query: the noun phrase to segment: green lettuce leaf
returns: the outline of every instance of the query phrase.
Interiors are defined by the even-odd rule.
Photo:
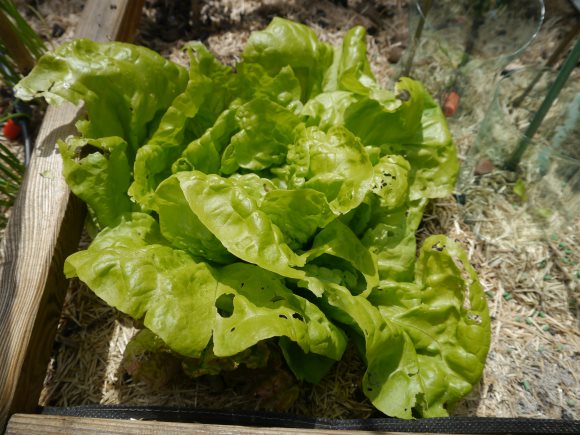
[[[172,166],[188,144],[215,123],[218,117],[229,103],[224,88],[233,75],[230,69],[222,65],[200,44],[189,44],[190,63],[189,80],[183,93],[176,97],[161,119],[157,129],[147,143],[138,150],[134,166],[134,180],[129,191],[130,195],[145,209],[153,209],[153,198],[154,192],[159,183],[170,175]]]
[[[178,161],[173,164],[173,172],[197,170],[207,173],[219,173],[223,151],[227,148],[225,172],[235,171],[239,166],[266,166],[277,162],[285,152],[288,143],[293,141],[292,130],[298,119],[293,116],[302,110],[300,99],[300,85],[290,68],[284,68],[273,78],[267,75],[261,65],[241,63],[236,84],[239,88],[239,98],[220,114],[214,125],[205,131],[204,135],[189,144]],[[285,125],[285,120],[291,120],[291,124],[288,128],[280,129],[275,137],[271,138],[267,136],[268,129],[278,129],[277,125]],[[248,99],[249,103],[241,107],[243,101]]]
[[[178,160],[174,162],[172,169],[173,173],[185,171],[198,170],[207,173],[218,173],[221,165],[221,155],[223,151],[229,143],[233,135],[238,132],[240,128],[236,119],[236,111],[233,107],[223,111],[218,118],[213,126],[207,129],[205,133],[199,138],[189,143]]]
[[[99,43],[84,39],[79,39],[63,45],[52,52],[47,53],[41,57],[29,75],[19,82],[15,88],[16,96],[24,101],[43,96],[50,104],[58,104],[65,100],[77,104],[83,102],[88,116],[88,122],[81,122],[77,124],[82,133],[89,138],[98,138],[112,136],[122,137],[129,145],[131,163],[138,147],[142,145],[150,134],[150,130],[171,104],[176,96],[185,89],[187,81],[187,73],[185,69],[165,59],[155,52],[144,47],[118,42]]]
[[[65,263],[65,275],[70,278],[76,276],[91,288],[104,301],[136,319],[143,319],[144,325],[161,338],[171,349],[185,356],[198,357],[208,344],[212,334],[216,310],[214,304],[217,288],[217,283],[212,268],[204,263],[197,263],[184,251],[173,249],[160,234],[157,222],[145,213],[134,213],[118,225],[100,232],[88,249],[69,256]]]
[[[298,250],[312,239],[319,228],[324,228],[334,217],[324,194],[312,189],[289,190],[277,189],[266,193],[260,206],[261,211],[267,214],[274,224],[283,232],[286,243],[294,250]]]
[[[214,346],[213,350],[216,356],[230,356],[238,353],[265,339],[284,336],[297,344],[304,353],[312,353],[324,356],[335,361],[340,359],[346,347],[346,337],[343,331],[330,322],[317,306],[305,299],[295,294],[285,286],[283,277],[256,266],[242,263],[234,263],[220,269],[218,276],[220,285],[218,289],[219,299],[227,299],[232,311],[225,310],[224,314],[217,318],[213,340]]]
[[[182,361],[183,372],[190,377],[195,378],[207,375],[214,376],[222,376],[224,372],[233,371],[243,365],[250,369],[263,368],[268,371],[267,365],[271,357],[270,346],[265,342],[261,342],[235,355],[228,357],[217,357],[213,351],[213,342],[208,346],[203,353],[200,358],[188,359]]]
[[[355,103],[349,106],[344,114],[345,126],[357,136],[366,145],[381,145],[387,143],[395,143],[408,142],[420,129],[426,93],[422,85],[418,82],[404,76],[395,85],[395,99],[390,99],[391,95],[387,94],[378,98],[373,98],[373,95],[360,99]]]
[[[200,358],[212,339],[212,352],[219,357],[227,357],[238,354],[268,338],[284,336],[296,343],[305,354],[312,353],[339,361],[346,346],[346,335],[331,323],[317,306],[294,293],[284,285],[284,280],[281,276],[249,264],[233,263],[220,269],[213,268],[204,263],[197,263],[185,252],[172,248],[161,235],[155,220],[143,213],[130,214],[116,227],[103,230],[87,250],[74,254],[67,259],[64,269],[67,277],[77,276],[89,285],[97,295],[113,306],[137,319],[143,319],[145,326],[176,352],[192,358]]]
[[[301,86],[291,67],[287,66],[281,68],[275,76],[271,77],[260,64],[254,63],[242,62],[238,65],[237,72],[237,77],[238,95],[244,100],[249,101],[255,98],[260,98],[269,100],[287,109],[297,115],[301,112],[303,106],[300,100],[301,94]]]
[[[458,244],[442,236],[430,236],[423,245],[417,265],[416,283],[418,290],[410,293],[417,299],[410,309],[410,295],[395,291],[398,285],[384,286],[374,300],[383,316],[401,328],[410,339],[415,349],[419,368],[418,376],[422,389],[416,405],[418,412],[425,417],[435,417],[446,416],[458,400],[470,392],[481,376],[490,344],[490,320],[485,295],[475,272],[468,262],[467,256]]]
[[[336,362],[336,360],[332,358],[315,353],[305,353],[299,345],[285,337],[281,337],[279,341],[279,346],[283,353],[284,358],[295,377],[299,380],[304,380],[313,384],[318,384],[330,371]]]
[[[366,292],[363,294],[367,294],[379,283],[379,278],[376,258],[361,242],[350,229],[338,219],[333,221],[317,234],[312,245],[312,249],[307,252],[309,262],[323,255],[335,257],[327,262],[338,269],[337,258],[341,259],[353,266],[352,270],[355,275],[358,271],[364,278],[366,285],[360,288],[360,286],[351,284],[350,289],[357,293]],[[343,265],[342,270],[346,269]]]
[[[306,117],[306,124],[309,126],[316,126],[326,132],[333,126],[344,125],[344,114],[348,108],[357,101],[356,95],[351,92],[343,91],[334,91],[322,93],[311,99],[305,104],[302,111],[302,116]]]
[[[385,144],[381,146],[382,154],[401,154],[411,163],[411,170],[409,175],[410,183],[410,199],[414,201],[423,198],[439,198],[444,197],[452,193],[459,170],[459,164],[456,149],[451,137],[443,112],[431,96],[425,93],[424,108],[421,119],[421,128],[416,130],[414,137],[409,139],[406,144]]]
[[[376,81],[367,58],[366,41],[366,31],[362,26],[357,26],[350,29],[345,35],[343,41],[342,46],[336,48],[333,63],[326,73],[324,88],[325,92],[340,90],[350,91],[357,94],[368,95],[370,90],[378,88]]]
[[[302,130],[295,144],[290,147],[287,158],[287,166],[277,173],[287,178],[289,186],[309,188],[320,191],[325,194],[331,209],[336,214],[344,214],[355,208],[360,204],[371,187],[373,172],[372,165],[364,148],[358,139],[342,126],[333,127],[326,133],[316,127],[309,127]]]
[[[236,120],[241,130],[233,136],[229,145],[224,151],[222,158],[221,173],[229,175],[241,168],[257,171],[282,164],[285,158],[289,144],[294,143],[294,130],[301,120],[293,113],[284,107],[264,98],[257,98],[237,108]]]
[[[66,142],[58,141],[59,149],[63,159],[63,175],[73,193],[86,203],[92,217],[99,228],[116,225],[121,216],[131,211],[133,206],[127,193],[130,181],[130,168],[126,153],[127,143],[119,137],[106,137],[98,139],[84,139],[69,137]]]
[[[212,53],[200,42],[190,42],[184,46],[190,52],[190,80],[195,80],[201,78],[209,80],[209,87],[208,91],[211,95],[211,98],[206,98],[203,105],[199,109],[196,121],[194,127],[195,136],[199,137],[204,131],[212,125],[218,117],[235,99],[239,98],[236,94],[239,83],[238,75],[233,72],[231,67],[225,65],[218,61]]]
[[[197,171],[190,172],[180,172],[170,177],[161,184],[159,189],[164,189],[166,185],[172,184],[181,190],[190,208],[204,226],[216,236],[230,253],[243,260],[288,277],[301,278],[304,274],[293,267],[303,267],[305,258],[294,253],[284,241],[284,237],[281,231],[264,212],[260,210],[255,191],[255,175],[226,179],[214,174],[207,174]],[[271,183],[267,179],[261,184],[264,192],[271,187]],[[247,190],[244,185],[249,181],[251,187]]]
[[[243,52],[243,60],[248,63],[255,63],[261,65],[270,76],[275,76],[283,67],[290,66],[302,86],[301,100],[306,101],[321,92],[325,73],[332,63],[333,51],[331,46],[320,41],[312,29],[304,25],[281,18],[275,17],[264,30],[252,33]]]
[[[371,191],[381,198],[381,206],[390,209],[395,209],[405,204],[409,194],[409,185],[408,174],[410,170],[410,163],[401,156],[395,155],[388,155],[382,157],[373,167],[374,172],[373,185]]]
[[[235,257],[229,253],[220,240],[205,226],[191,209],[179,182],[174,178],[170,178],[161,184],[155,192],[154,207],[159,216],[159,224],[162,235],[175,247],[186,251],[196,258],[203,261],[209,261],[221,264],[228,264],[234,261]]]
[[[323,287],[328,316],[348,325],[363,338],[367,370],[363,379],[363,390],[375,407],[390,416],[409,419],[416,415],[427,417],[446,416],[456,402],[471,390],[481,377],[490,341],[489,317],[484,293],[475,273],[467,261],[466,255],[457,244],[442,236],[432,236],[426,240],[421,250],[415,284],[407,284],[398,292],[399,284],[383,285],[367,299],[361,295],[353,296],[346,288],[315,276],[308,276],[305,281],[308,287]]]
[[[379,278],[405,282],[413,280],[417,246],[415,234],[421,222],[424,210],[428,201],[424,199],[416,201],[408,202],[402,207],[393,210],[380,205],[380,201],[372,206],[371,215],[368,226],[361,239],[362,244],[377,256]]]
[[[382,316],[378,308],[373,305],[363,295],[354,296],[344,287],[328,281],[321,281],[316,277],[310,275],[307,279],[308,287],[323,286],[325,302],[329,305],[325,311],[328,316],[351,327],[354,332],[362,337],[363,343],[363,353],[367,367],[362,383],[363,392],[371,401],[376,408],[388,415],[395,417],[408,419],[412,417],[412,410],[416,402],[416,397],[422,390],[416,376],[419,370],[415,352],[411,342],[400,328]]]
[[[180,356],[171,351],[161,339],[145,327],[129,340],[125,349],[123,356],[122,366],[131,377],[132,381],[137,382],[143,382],[151,386],[156,389],[165,387],[178,378],[181,373],[181,369]]]

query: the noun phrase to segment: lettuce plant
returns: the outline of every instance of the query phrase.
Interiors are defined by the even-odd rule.
[[[198,358],[210,349],[213,358],[232,358],[267,340],[277,340],[288,366],[299,380],[317,383],[342,356],[349,339],[355,341],[368,367],[361,384],[364,392],[380,412],[402,418],[443,416],[479,381],[490,342],[489,317],[483,291],[460,246],[442,235],[429,237],[417,253],[416,233],[428,200],[450,195],[458,170],[457,155],[442,112],[420,83],[402,77],[390,91],[379,86],[367,61],[364,29],[356,26],[347,33],[341,46],[334,47],[320,41],[311,28],[276,17],[266,29],[252,34],[235,69],[219,63],[201,43],[189,43],[190,72],[147,49],[127,44],[76,40],[42,57],[33,71],[16,87],[19,98],[45,97],[51,104],[66,100],[85,105],[86,117],[78,122],[79,136],[59,142],[65,177],[72,191],[87,203],[97,234],[89,248],[66,259],[66,276],[77,276],[106,302],[139,320],[173,351],[187,358]]]

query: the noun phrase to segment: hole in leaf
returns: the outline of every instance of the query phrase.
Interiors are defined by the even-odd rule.
[[[432,249],[436,251],[441,252],[445,249],[445,246],[443,245],[439,242],[436,243],[436,244],[432,246]]]
[[[234,308],[233,302],[235,295],[231,294],[222,294],[216,299],[215,304],[218,314],[223,318],[228,318],[233,314]]]
[[[411,99],[411,95],[409,91],[404,89],[399,92],[396,97],[400,100],[403,101],[408,101]]]
[[[83,159],[92,154],[94,154],[98,153],[102,154],[106,157],[108,157],[110,153],[109,151],[101,149],[93,145],[87,143],[81,147],[79,147],[75,150],[75,154],[79,157],[77,158]]]
[[[280,313],[279,318],[287,319],[289,318],[285,315],[281,314]]]
[[[482,321],[481,316],[475,313],[470,311],[466,315],[467,318],[473,322],[477,324],[481,324]]]
[[[230,332],[234,332],[236,328],[237,327],[232,327],[230,330]]]
[[[304,320],[303,316],[298,313],[295,313],[291,316],[295,319],[297,319],[301,321],[305,321]]]

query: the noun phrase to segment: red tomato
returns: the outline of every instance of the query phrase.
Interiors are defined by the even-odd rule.
[[[3,135],[9,140],[15,140],[19,138],[21,133],[21,126],[16,123],[13,119],[10,119],[4,124],[3,129]]]

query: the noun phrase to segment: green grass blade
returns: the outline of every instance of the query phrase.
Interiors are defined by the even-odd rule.
[[[0,162],[4,163],[14,170],[17,173],[21,175],[24,173],[24,166],[20,159],[16,156],[8,149],[2,144],[0,142]]]
[[[9,198],[13,199],[16,195],[19,189],[19,185],[11,183],[6,182],[6,180],[0,180],[0,193],[4,194],[5,195]]]
[[[19,184],[20,183],[22,179],[22,175],[9,166],[5,166],[4,164],[0,163],[0,172],[4,173],[5,175],[14,181]]]
[[[37,33],[29,25],[19,12],[16,6],[12,0],[0,0],[0,7],[12,20],[18,32],[18,34],[21,40],[35,58],[40,57],[46,50],[44,43]]]

